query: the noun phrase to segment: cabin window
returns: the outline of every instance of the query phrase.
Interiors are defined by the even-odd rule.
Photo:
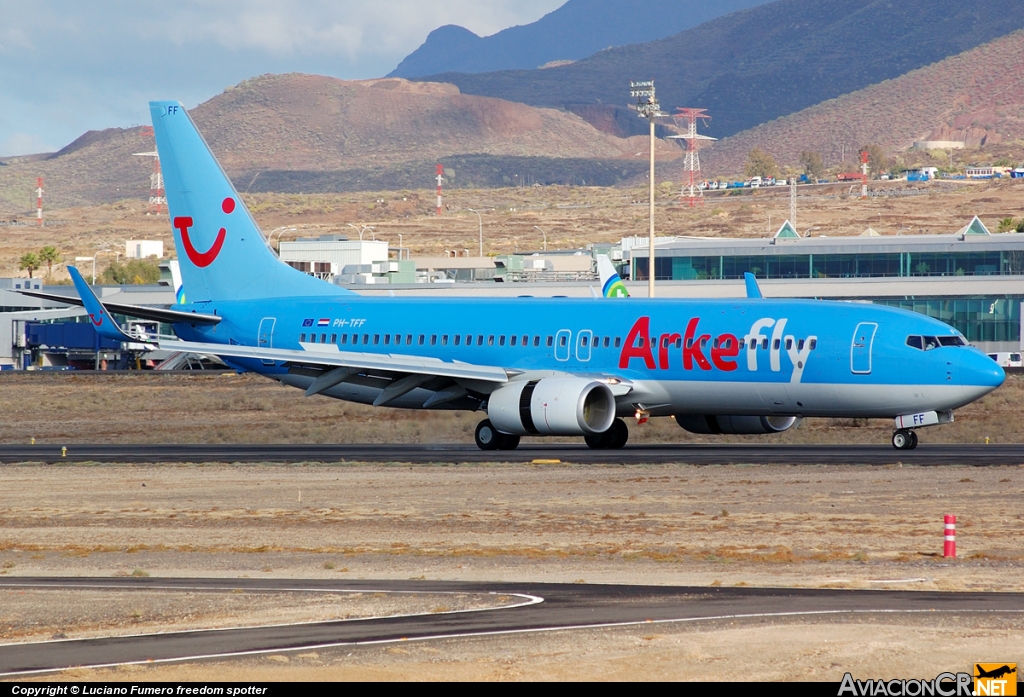
[[[603,344],[604,348],[608,348],[610,344],[610,337],[604,337],[603,340]]]
[[[746,344],[744,338],[740,338],[742,339],[739,339],[738,344],[739,349],[741,349],[745,348]]]
[[[495,341],[495,339],[494,335],[490,335],[488,336],[488,340],[487,342],[488,346],[493,346]]]
[[[797,347],[798,351],[802,351],[804,347],[805,343],[805,339],[799,339],[797,343]]]
[[[704,337],[700,339],[700,345],[701,349],[706,348],[708,340],[707,337]]]
[[[306,340],[306,335],[305,333],[301,333],[300,336],[300,340],[299,338],[300,343],[305,342]]]
[[[484,345],[484,336],[482,335],[478,335],[477,340],[477,345],[480,346]]]
[[[419,335],[418,338],[418,344],[422,346],[425,342],[425,335]]]
[[[615,348],[619,348],[621,345],[621,337],[615,337],[614,346]]]
[[[581,337],[580,335],[580,345],[583,346],[587,346],[588,338],[586,335],[582,335]]]
[[[764,351],[768,349],[769,340],[766,336],[765,338],[763,338],[761,343],[761,347]]]
[[[553,337],[549,335],[546,339],[546,346],[548,347],[552,347],[553,345]]]
[[[437,335],[431,335],[430,340],[430,345],[432,345],[433,346],[437,344]]]
[[[781,340],[779,339],[774,339],[773,342],[773,347],[774,351],[779,349],[781,344]]]
[[[344,334],[343,334],[341,335],[340,336],[340,343],[343,345],[347,343],[348,335]]]
[[[516,346],[518,337],[516,335],[512,335],[510,338],[510,345],[512,346]]]
[[[523,335],[521,345],[523,346],[527,346],[529,342],[529,336],[527,335]]]
[[[355,345],[359,343],[359,335],[353,333],[352,338],[352,344]]]
[[[686,341],[686,348],[691,348],[693,344],[694,340],[694,338],[693,337],[689,337]]]
[[[559,346],[564,348],[567,344],[568,337],[567,336],[563,334],[563,335],[559,336]]]
[[[793,346],[793,342],[792,338],[787,338],[786,341],[786,345],[785,343],[786,350],[790,350]]]
[[[441,345],[446,346],[448,343],[448,335],[442,335],[441,340]]]
[[[812,351],[816,349],[816,346],[817,342],[816,338],[812,338],[809,342],[809,347]]]
[[[363,334],[362,337],[362,343],[365,345],[369,344],[369,334]]]
[[[391,335],[385,334],[384,337],[384,342],[385,346],[390,344]]]
[[[326,333],[322,333],[320,336],[320,343],[326,343]]]
[[[413,343],[413,335],[407,333],[405,342],[406,344],[411,346]]]
[[[533,341],[533,346],[538,347],[539,347],[540,343],[540,337],[539,335],[535,335]]]
[[[453,342],[455,346],[459,346],[460,344],[461,339],[461,335],[454,335],[453,340]]]
[[[504,335],[500,335],[498,340],[499,346],[504,346],[505,344],[505,337]]]
[[[373,340],[373,344],[375,345],[379,345],[380,341],[380,336],[379,334],[375,334]]]
[[[329,342],[333,344],[337,343],[338,334],[332,334],[331,337],[331,342]]]
[[[400,334],[396,334],[394,338],[394,342],[397,346],[401,344],[401,340],[402,338]]]

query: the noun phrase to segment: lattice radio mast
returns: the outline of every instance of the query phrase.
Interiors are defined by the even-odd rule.
[[[134,153],[133,156],[149,157],[153,157],[153,168],[151,176],[151,187],[149,200],[147,208],[147,215],[155,215],[167,213],[165,191],[158,151],[151,151],[153,152]],[[154,132],[152,126],[144,126],[141,130],[142,135],[147,136],[153,136]]]
[[[687,200],[691,207],[703,202],[703,193],[700,187],[700,183],[702,179],[699,157],[699,141],[713,141],[718,139],[697,134],[697,121],[701,120],[705,126],[710,117],[706,113],[706,109],[688,108],[678,108],[674,118],[677,123],[681,121],[686,123],[687,129],[686,134],[670,136],[668,138],[684,140],[686,152],[684,160],[684,171],[681,198]]]

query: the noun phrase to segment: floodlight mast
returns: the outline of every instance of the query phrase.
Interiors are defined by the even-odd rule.
[[[648,273],[649,279],[648,289],[649,297],[654,297],[655,239],[654,210],[655,180],[655,119],[660,116],[666,116],[660,110],[660,106],[656,98],[654,80],[630,82],[631,96],[637,99],[636,107],[639,117],[648,119],[650,128],[649,214],[650,221],[649,236],[649,263]]]

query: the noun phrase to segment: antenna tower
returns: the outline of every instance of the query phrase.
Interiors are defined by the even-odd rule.
[[[134,153],[134,156],[153,157],[153,170],[151,176],[151,187],[149,200],[147,208],[147,215],[156,215],[166,213],[167,209],[164,185],[158,152],[154,150],[150,152]],[[145,126],[140,130],[143,136],[154,136],[154,132],[152,126]]]
[[[442,164],[438,163],[436,167],[437,197],[437,206],[436,213],[438,216],[442,215],[442,183],[444,179],[443,175],[444,173],[444,169]]]
[[[42,201],[42,197],[44,192],[43,187],[43,177],[38,177],[37,180],[37,224],[43,227]]]
[[[703,202],[703,193],[700,187],[701,178],[701,169],[698,152],[699,146],[698,141],[713,141],[717,139],[708,136],[698,135],[697,130],[697,121],[701,120],[705,126],[710,117],[706,113],[706,109],[690,108],[678,108],[674,119],[677,124],[686,123],[686,134],[671,136],[668,138],[684,140],[685,144],[684,172],[681,198],[686,199],[691,207]]]

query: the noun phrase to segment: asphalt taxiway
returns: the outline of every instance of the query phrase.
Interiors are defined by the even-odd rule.
[[[142,463],[326,462],[453,464],[491,462],[637,465],[642,464],[769,464],[886,465],[900,463],[910,465],[956,465],[987,466],[1024,464],[1024,444],[925,444],[914,450],[897,450],[888,445],[636,445],[617,450],[594,450],[582,445],[524,445],[509,451],[482,451],[472,445],[319,445],[297,444],[221,445],[190,444],[128,445],[68,444],[0,445],[0,463],[40,462],[51,463],[73,462]]]
[[[411,593],[499,593],[517,596],[519,603],[496,609],[228,629],[175,632],[92,639],[66,640],[0,645],[0,676],[52,671],[66,668],[193,660],[388,642],[673,622],[771,622],[813,617],[838,619],[855,615],[934,613],[1002,616],[1024,612],[1024,593],[967,593],[748,588],[417,581],[364,581],[339,583],[321,580],[204,579],[0,578],[0,589],[97,589],[178,592],[230,592],[237,589],[287,592],[336,591]]]

